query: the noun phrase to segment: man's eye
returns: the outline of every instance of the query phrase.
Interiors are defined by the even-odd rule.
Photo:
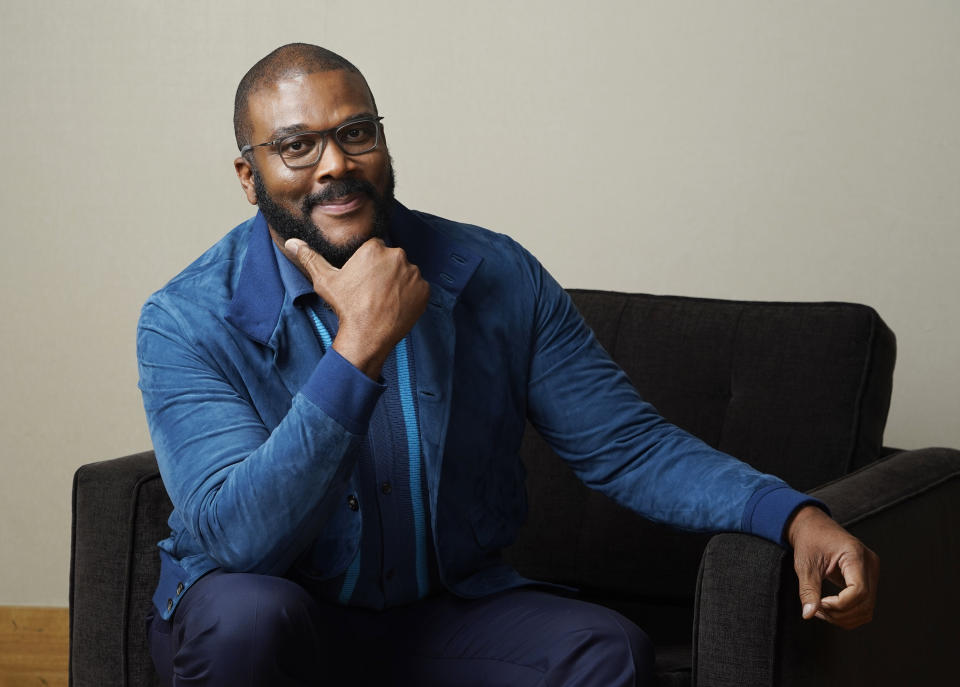
[[[363,122],[348,126],[339,131],[339,141],[350,144],[365,143],[372,139],[373,135],[373,125],[367,122]]]
[[[310,137],[296,137],[283,140],[280,146],[280,153],[285,157],[297,157],[305,155],[312,151],[316,145],[316,141]]]

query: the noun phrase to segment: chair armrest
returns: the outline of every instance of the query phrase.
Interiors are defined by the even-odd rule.
[[[144,554],[140,536],[152,541],[153,549],[160,538],[154,534],[165,526],[164,520],[171,507],[163,492],[154,453],[150,451],[121,458],[84,465],[74,475],[69,603],[70,607],[70,684],[79,687],[108,684],[123,685],[144,683],[138,667],[129,665],[128,656],[145,643],[142,596],[151,594],[153,589],[134,589],[156,557],[155,552]],[[166,504],[166,514],[155,507],[145,514],[143,493],[147,489],[162,494],[158,502]]]
[[[952,678],[956,612],[960,607],[960,588],[955,581],[960,562],[960,452],[949,449],[925,449],[894,454],[811,492],[829,505],[836,520],[877,553],[881,560],[881,585],[874,622],[850,632],[819,622],[801,620],[798,587],[790,553],[765,540],[742,534],[723,534],[712,538],[702,558],[697,587],[693,648],[693,683],[712,686],[869,684],[873,685],[948,684]]]

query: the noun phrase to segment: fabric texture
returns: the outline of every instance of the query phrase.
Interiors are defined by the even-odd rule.
[[[951,684],[955,679],[956,610],[960,605],[960,590],[955,579],[960,560],[960,508],[960,452],[949,449],[924,449],[893,454],[814,491],[831,506],[837,520],[879,555],[882,567],[877,609],[872,623],[851,632],[801,620],[796,579],[788,552],[756,538],[725,534],[713,538],[705,551],[698,582],[692,667],[694,684],[728,687],[747,685],[769,686],[924,685]],[[926,597],[916,584],[919,574],[925,589],[934,590],[935,597]]]

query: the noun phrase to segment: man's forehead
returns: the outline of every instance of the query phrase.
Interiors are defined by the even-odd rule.
[[[343,70],[330,70],[307,73],[295,73],[265,84],[252,93],[248,101],[250,122],[255,133],[263,134],[292,125],[303,124],[308,128],[326,129],[357,115],[375,113],[375,108],[369,90],[362,76],[356,73]]]

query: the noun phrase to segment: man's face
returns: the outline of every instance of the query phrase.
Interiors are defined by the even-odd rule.
[[[272,146],[253,148],[253,164],[241,157],[234,163],[249,201],[258,204],[273,232],[283,239],[301,238],[337,267],[341,266],[365,240],[383,233],[394,185],[392,166],[383,135],[376,150],[356,156],[347,156],[329,135],[319,163],[310,168],[289,169]],[[296,76],[254,92],[248,100],[248,115],[252,130],[251,143],[270,141],[298,131],[314,131],[330,129],[352,119],[376,114],[366,84],[358,74],[337,70]]]

